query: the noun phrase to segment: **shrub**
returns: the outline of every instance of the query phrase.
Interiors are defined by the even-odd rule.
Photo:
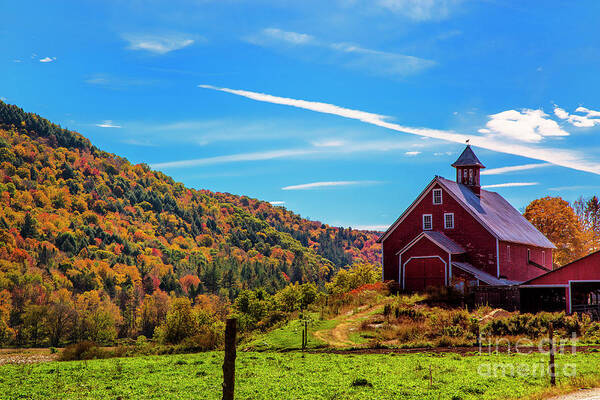
[[[111,355],[110,354],[96,345],[96,344],[90,341],[83,341],[78,343],[70,345],[63,349],[59,357],[59,361],[85,360],[107,358]]]
[[[355,378],[351,384],[352,387],[373,387],[372,383],[370,383],[367,379],[363,378]]]
[[[463,294],[457,290],[452,287],[429,287],[426,291],[427,297],[425,301],[431,305],[435,304],[439,304],[449,306],[458,306],[464,303],[465,298]]]

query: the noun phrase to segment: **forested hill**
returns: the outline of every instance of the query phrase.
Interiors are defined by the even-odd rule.
[[[144,295],[160,289],[175,296],[194,296],[200,293],[213,293],[232,298],[242,289],[262,287],[271,292],[291,282],[324,282],[337,269],[358,260],[378,261],[380,249],[374,233],[336,228],[305,219],[283,208],[243,196],[190,189],[144,164],[133,165],[125,159],[100,150],[80,134],[64,129],[36,115],[0,102],[0,309],[4,298],[12,304],[13,311],[30,303],[43,303],[51,295],[64,289],[73,295],[92,291],[101,297],[105,295],[124,312]]]

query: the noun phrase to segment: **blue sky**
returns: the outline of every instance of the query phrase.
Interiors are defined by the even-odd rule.
[[[600,192],[600,97],[600,43],[597,20],[600,9],[599,1],[546,2],[441,0],[393,0],[271,1],[267,0],[59,1],[9,2],[3,5],[3,23],[0,27],[0,98],[88,136],[100,148],[124,156],[134,163],[145,162],[189,186],[246,195],[281,204],[303,216],[337,225],[381,229],[393,222],[435,175],[454,177],[450,164],[459,156],[468,137],[489,172],[481,180],[521,209],[535,198],[557,194],[570,201]]]

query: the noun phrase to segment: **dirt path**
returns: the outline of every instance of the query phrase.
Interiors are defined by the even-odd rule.
[[[365,319],[378,310],[383,309],[386,303],[382,303],[371,307],[367,306],[358,307],[358,312],[355,313],[351,311],[343,315],[336,318],[336,320],[343,321],[338,324],[332,329],[326,329],[313,332],[314,336],[328,344],[330,346],[338,348],[360,346],[356,343],[352,342],[349,338],[349,334]]]
[[[600,400],[600,389],[583,389],[572,393],[551,398],[548,400]]]

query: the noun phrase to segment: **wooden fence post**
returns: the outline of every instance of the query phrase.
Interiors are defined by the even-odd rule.
[[[225,347],[223,367],[223,393],[222,400],[234,400],[235,372],[236,346],[237,320],[234,318],[230,318],[226,320],[225,337]]]
[[[429,364],[429,387],[430,389],[433,385],[432,368],[431,364]]]
[[[555,358],[555,350],[554,346],[553,329],[553,325],[554,324],[550,323],[549,328],[550,351],[550,358],[549,363],[550,377],[551,385],[554,386],[556,385]]]
[[[305,339],[304,344],[304,349],[306,349],[308,345],[308,321],[305,320],[304,323],[304,328],[305,332],[304,339]]]

